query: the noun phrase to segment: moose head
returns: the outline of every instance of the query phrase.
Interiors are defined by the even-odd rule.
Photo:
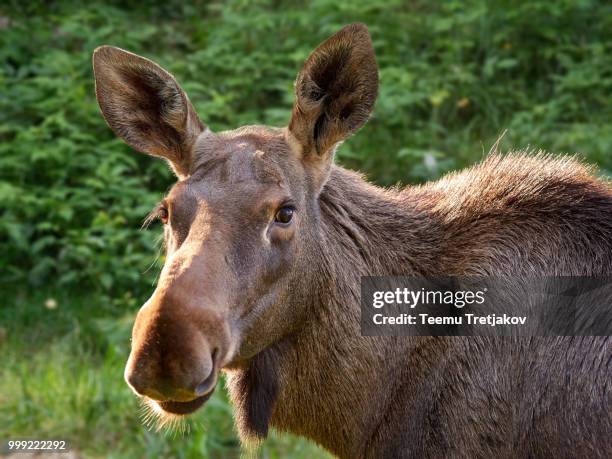
[[[318,246],[322,227],[318,198],[329,176],[337,146],[367,122],[376,99],[378,84],[377,64],[367,28],[361,24],[348,25],[319,46],[307,59],[295,82],[295,101],[287,128],[274,128],[256,125],[215,133],[200,120],[192,104],[173,76],[152,61],[115,47],[101,46],[93,55],[97,99],[106,122],[116,134],[137,151],[166,159],[178,180],[154,211],[163,223],[167,256],[155,291],[138,313],[133,330],[131,353],[124,374],[129,387],[164,413],[182,415],[196,411],[212,394],[221,370],[242,367],[264,349],[297,330],[309,315],[296,299],[307,289],[317,288],[311,267],[320,250]]]

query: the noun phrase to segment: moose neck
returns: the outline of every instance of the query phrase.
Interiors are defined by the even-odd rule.
[[[236,406],[239,430],[257,436],[266,435],[268,420],[277,429],[309,437],[341,457],[356,457],[366,448],[392,401],[395,365],[406,365],[412,352],[425,341],[421,340],[400,340],[362,337],[360,329],[360,276],[421,273],[428,260],[419,258],[418,253],[432,256],[437,231],[422,217],[423,211],[412,207],[410,194],[380,189],[366,182],[357,174],[335,166],[320,198],[320,234],[316,235],[318,249],[311,254],[308,273],[303,273],[292,288],[295,306],[308,311],[308,319],[299,331],[261,352],[241,374],[230,374],[229,389]]]

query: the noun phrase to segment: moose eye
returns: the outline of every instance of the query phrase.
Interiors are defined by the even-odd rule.
[[[164,225],[165,224],[168,222],[169,215],[168,210],[166,207],[162,206],[160,206],[158,210],[158,216]]]
[[[291,206],[286,206],[282,207],[276,212],[274,221],[277,223],[283,224],[287,224],[291,222],[295,209]]]

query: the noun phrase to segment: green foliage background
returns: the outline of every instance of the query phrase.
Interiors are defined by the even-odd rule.
[[[45,411],[39,405],[63,399],[61,376],[45,365],[45,359],[72,368],[74,380],[83,383],[83,398],[68,402],[67,418],[89,408],[91,419],[69,431],[81,434],[115,426],[129,394],[114,398],[95,381],[118,381],[130,328],[107,318],[133,311],[152,288],[156,272],[158,227],[146,232],[139,229],[145,215],[174,180],[164,163],[130,151],[106,126],[95,103],[90,54],[100,44],[112,44],[152,58],[176,75],[203,119],[215,131],[250,124],[286,125],[293,99],[292,84],[302,62],[317,44],[350,21],[368,23],[380,65],[381,89],[373,118],[360,133],[340,147],[338,162],[362,170],[379,185],[422,182],[477,161],[504,130],[503,149],[535,147],[557,152],[579,153],[588,161],[599,165],[604,175],[612,172],[612,8],[608,2],[591,0],[525,1],[314,0],[309,2],[228,0],[223,2],[192,1],[24,2],[13,0],[0,5],[0,280],[5,303],[0,312],[0,345],[11,349],[0,385],[0,402],[14,423],[0,424],[0,434],[25,434],[29,424],[50,433],[61,433],[60,422],[45,430]],[[195,452],[237,451],[226,402],[218,398],[218,419],[209,438],[225,438],[226,444],[205,441]],[[60,299],[66,323],[50,317],[40,305],[51,293]],[[47,353],[37,354],[37,347],[22,344],[33,334],[51,343]],[[39,374],[41,399],[24,386],[26,373]],[[117,451],[142,451],[133,445],[156,445],[133,432],[134,444],[124,443]],[[159,454],[189,456],[178,444],[159,444]],[[265,456],[299,451],[303,443],[282,444],[279,450],[264,450]],[[103,443],[80,443],[90,454],[107,455]],[[94,361],[104,373],[87,373],[82,366]],[[12,390],[28,403],[13,401]],[[56,381],[58,393],[48,389]],[[46,415],[62,411],[58,405]]]
[[[154,234],[138,230],[145,214],[173,181],[164,164],[133,152],[113,135],[103,122],[94,99],[91,60],[92,49],[101,44],[113,44],[150,57],[174,73],[189,94],[203,120],[216,131],[248,124],[286,125],[293,99],[292,84],[303,60],[316,45],[347,22],[362,21],[369,25],[380,65],[381,91],[372,121],[340,149],[339,161],[365,171],[379,184],[423,181],[478,160],[505,128],[504,146],[540,147],[556,152],[579,152],[608,171],[612,170],[611,96],[612,92],[612,8],[604,2],[567,0],[561,1],[498,2],[342,1],[316,0],[309,2],[163,2],[163,6],[145,2],[59,2],[55,3],[19,2],[3,9],[4,23],[0,36],[0,199],[2,206],[0,260],[4,277],[17,284],[38,286],[50,283],[108,291],[149,289],[156,270],[147,268],[155,261]]]

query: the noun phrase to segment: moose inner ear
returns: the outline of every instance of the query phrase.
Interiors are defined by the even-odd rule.
[[[111,46],[103,46],[96,49],[93,56],[93,63],[96,85],[96,96],[104,117],[114,133],[136,150],[167,159],[179,177],[188,176],[191,160],[191,147],[204,128],[187,96],[172,76],[154,62],[129,52]]]
[[[345,139],[364,125],[371,113],[376,99],[378,87],[378,71],[374,52],[369,34],[366,26],[362,24],[352,24],[345,27],[320,45],[307,59],[296,81],[295,87],[296,97],[289,129],[301,145],[305,156],[315,154],[319,157],[326,157],[330,163],[334,146]]]

